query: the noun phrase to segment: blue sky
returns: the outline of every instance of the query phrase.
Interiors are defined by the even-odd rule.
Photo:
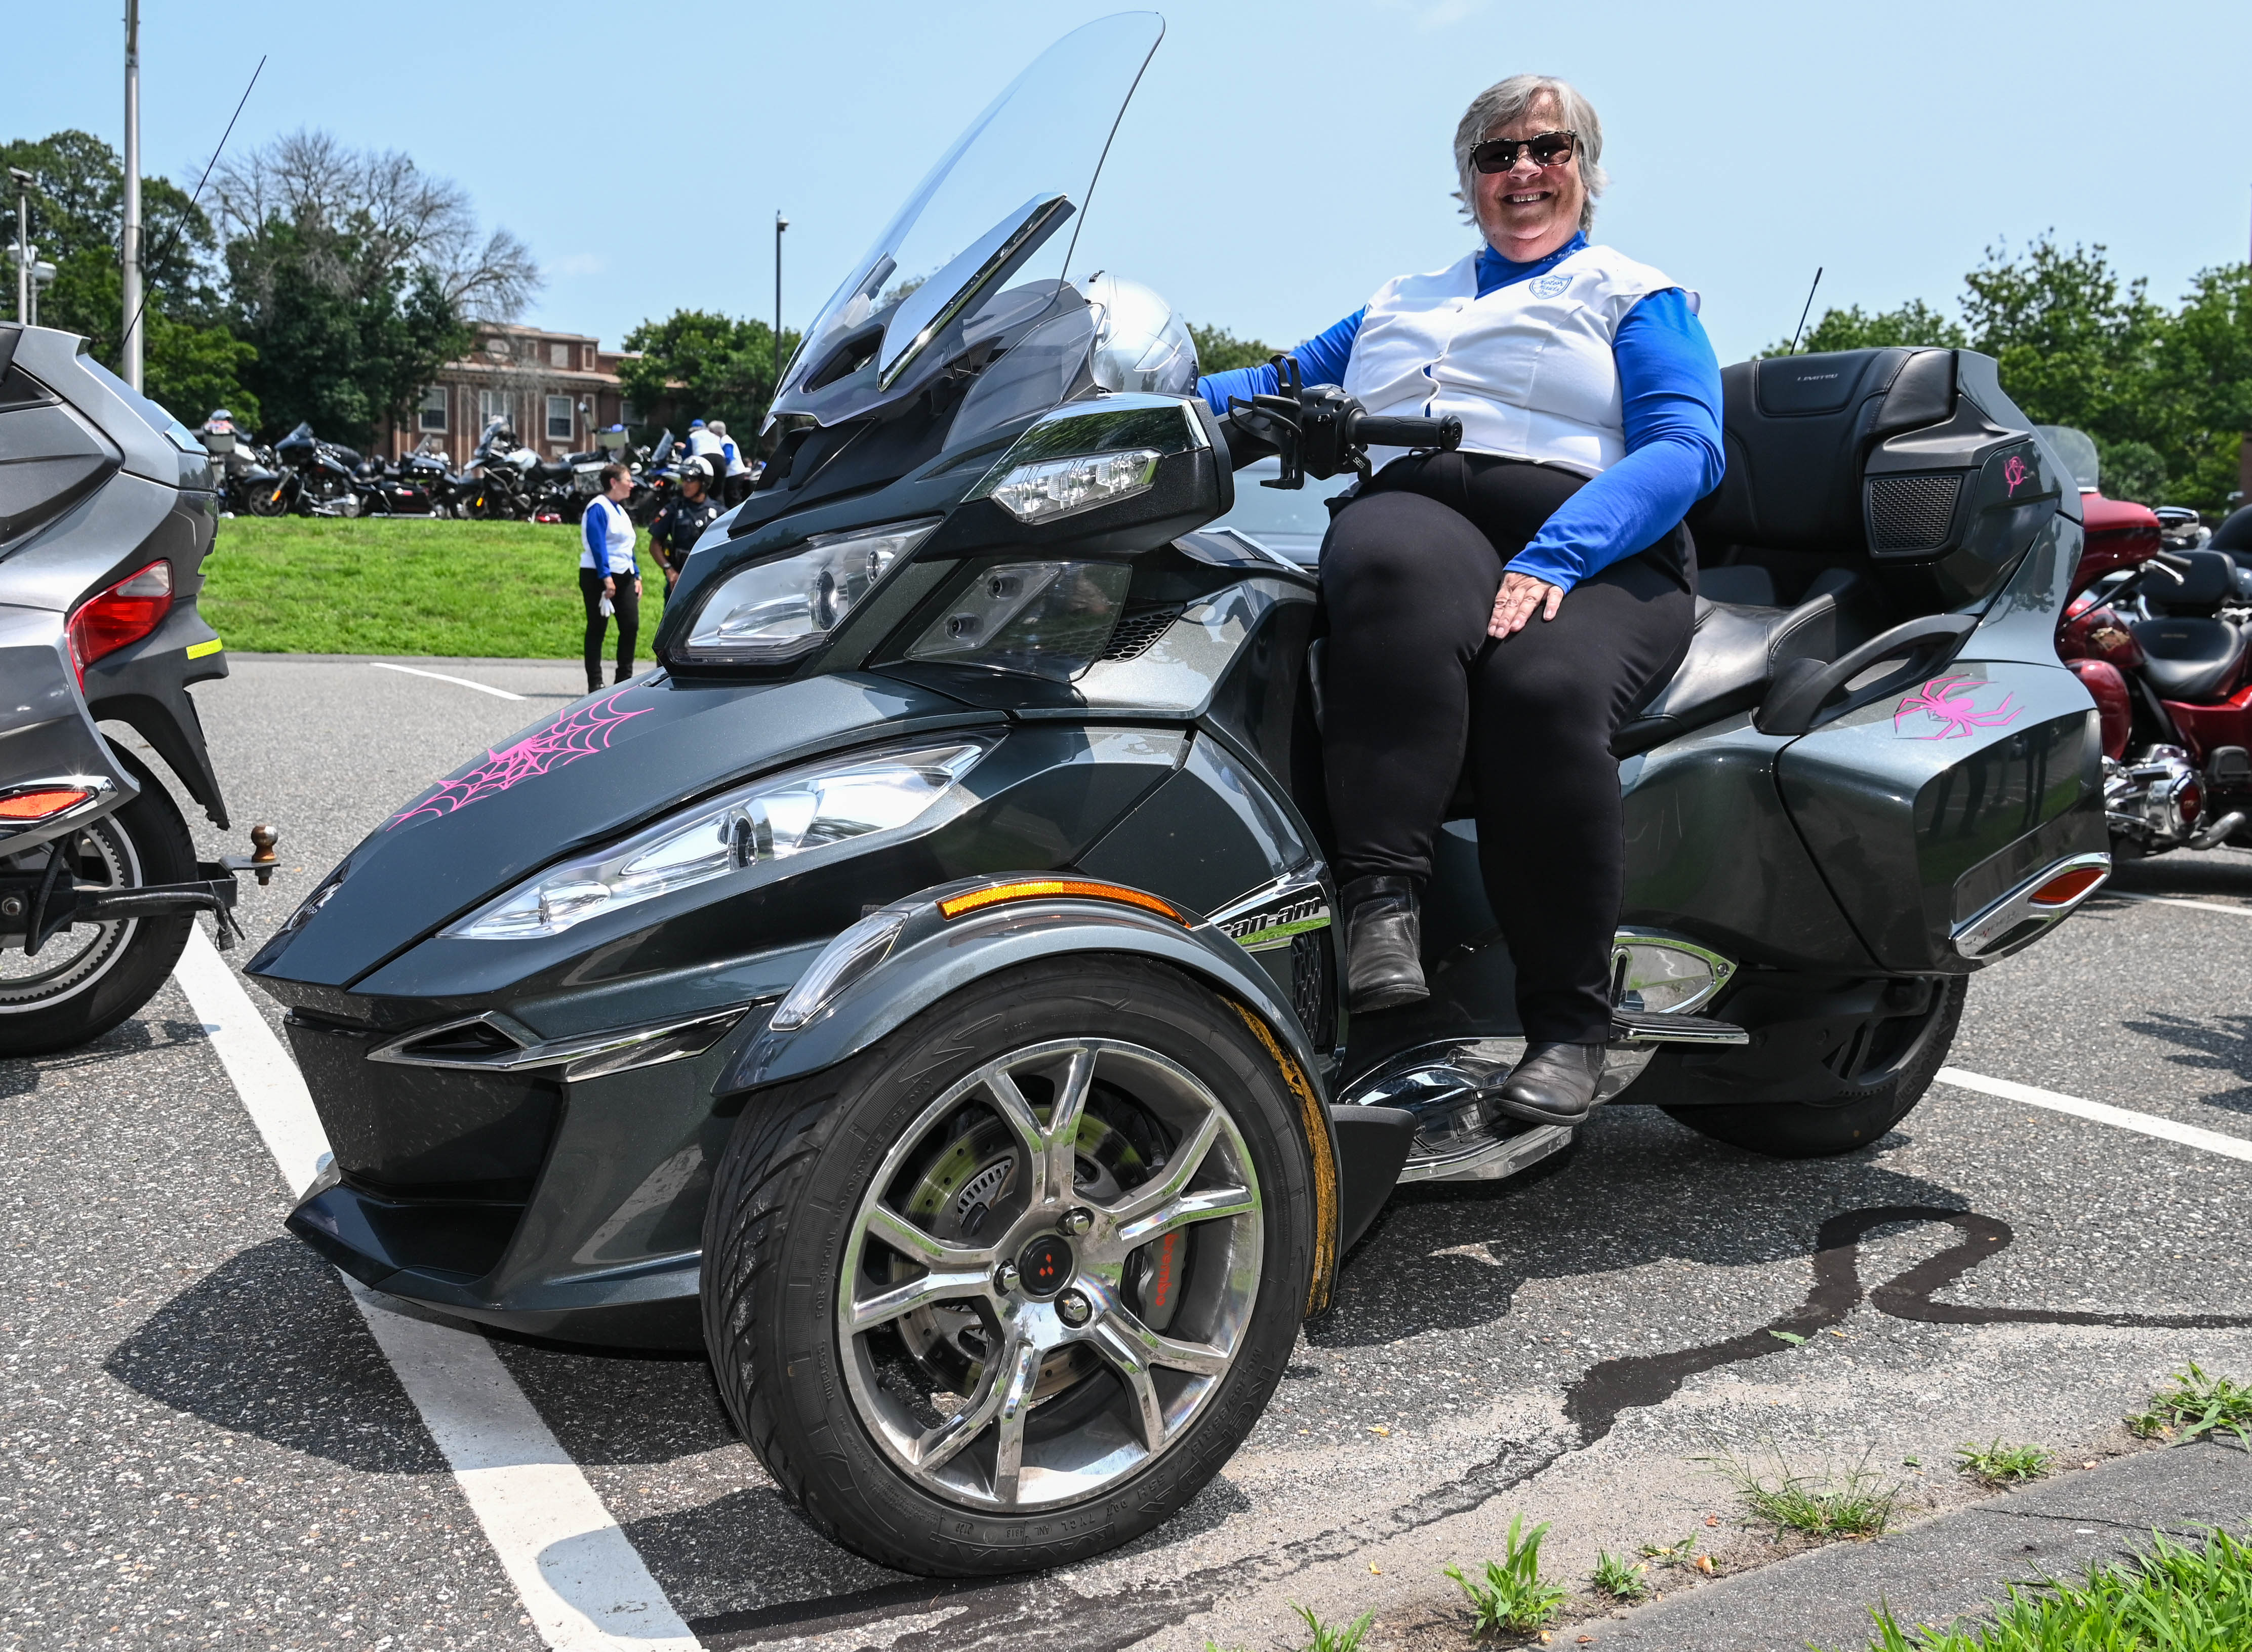
[[[2199,267],[2245,259],[2252,229],[2252,148],[2235,84],[2252,59],[2252,3],[2201,0],[2129,8],[2068,0],[2036,3],[1527,5],[1521,0],[1201,0],[1167,10],[1168,34],[1120,131],[1078,258],[1152,284],[1192,317],[1287,344],[1347,313],[1391,274],[1445,265],[1470,246],[1451,201],[1450,131],[1470,95],[1506,73],[1535,69],[1574,80],[1602,114],[1612,180],[1596,235],[1695,288],[1723,361],[1790,333],[1816,266],[1827,267],[1818,304],[1950,299],[1988,245],[2039,235],[2107,243],[2116,265],[2171,302]],[[1038,51],[1077,22],[1120,8],[1066,0],[1033,3],[700,4],[650,9],[558,3],[494,12],[147,2],[142,32],[146,167],[191,185],[261,50],[271,58],[231,147],[313,124],[358,145],[400,148],[470,189],[481,213],[525,237],[550,275],[530,320],[615,342],[636,321],[685,305],[765,316],[773,303],[773,212],[788,213],[784,316],[802,324],[954,132]],[[121,139],[120,7],[112,0],[10,7],[3,132],[28,137],[71,125]]]

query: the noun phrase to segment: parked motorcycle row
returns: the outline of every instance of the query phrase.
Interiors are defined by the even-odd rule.
[[[678,466],[685,457],[667,429],[652,447],[633,447],[620,426],[604,434],[603,446],[550,461],[523,442],[504,419],[490,421],[462,472],[451,471],[444,455],[425,445],[393,463],[320,437],[303,421],[271,447],[261,445],[223,409],[215,409],[197,434],[222,471],[222,508],[232,514],[266,517],[432,516],[471,520],[525,520],[574,524],[601,489],[600,472],[615,459],[629,466],[635,482],[627,508],[637,524],[651,523],[678,484]]]

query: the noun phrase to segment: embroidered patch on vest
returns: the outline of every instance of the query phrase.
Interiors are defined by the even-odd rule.
[[[1544,300],[1552,299],[1562,294],[1571,283],[1573,277],[1570,274],[1561,271],[1553,271],[1533,280],[1528,284],[1529,289],[1534,296]]]

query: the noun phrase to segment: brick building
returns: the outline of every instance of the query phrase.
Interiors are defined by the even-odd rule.
[[[463,464],[491,418],[506,417],[524,442],[551,458],[594,447],[594,432],[635,417],[622,393],[616,370],[621,353],[601,351],[595,337],[514,326],[483,326],[469,356],[444,365],[406,427],[393,426],[387,449],[393,458],[431,439],[442,447],[452,467]]]

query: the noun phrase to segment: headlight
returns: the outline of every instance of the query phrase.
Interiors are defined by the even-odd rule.
[[[754,865],[909,827],[939,802],[990,747],[990,740],[957,740],[812,766],[755,781],[652,826],[616,845],[548,869],[441,932],[451,938],[504,939],[553,935],[599,914]]]
[[[1094,508],[1148,490],[1153,484],[1160,454],[1152,449],[1140,449],[1129,452],[1081,456],[1018,465],[983,490],[1021,522],[1039,523]]]
[[[939,524],[936,518],[865,531],[814,537],[796,554],[747,566],[719,584],[704,600],[681,652],[687,660],[743,663],[779,663],[800,657],[820,645],[853,607]]]

